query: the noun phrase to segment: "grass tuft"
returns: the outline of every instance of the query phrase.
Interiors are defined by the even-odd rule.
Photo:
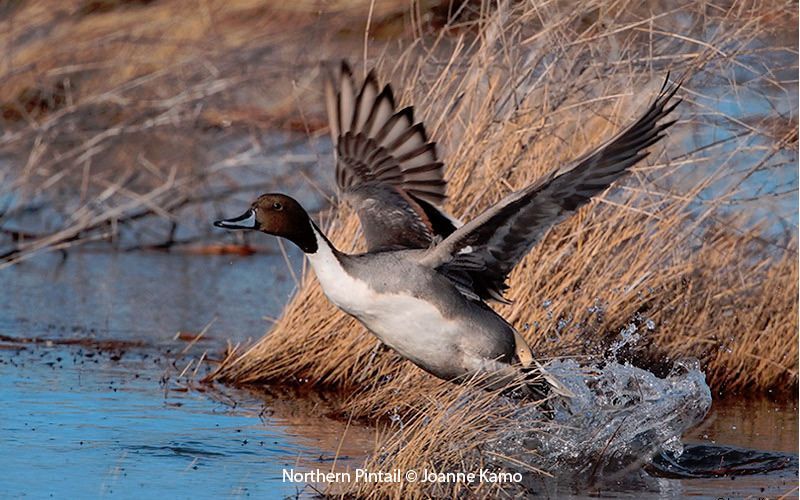
[[[509,192],[527,185],[608,138],[649,102],[667,70],[685,81],[677,123],[660,146],[625,179],[550,233],[512,273],[510,296],[514,303],[498,310],[522,331],[540,357],[605,355],[624,331],[640,339],[616,353],[622,359],[665,375],[676,359],[698,357],[715,393],[795,392],[798,380],[797,240],[794,225],[775,236],[775,220],[753,208],[753,203],[779,203],[780,192],[796,190],[796,179],[780,167],[796,161],[797,135],[776,133],[775,129],[796,130],[796,98],[784,113],[749,113],[747,98],[766,99],[775,104],[794,91],[794,84],[750,68],[757,78],[737,76],[742,64],[756,55],[785,50],[780,37],[787,18],[798,19],[795,7],[778,2],[723,8],[695,0],[675,6],[651,5],[651,11],[628,2],[614,4],[597,1],[576,5],[555,3],[488,6],[479,20],[442,34],[423,48],[411,47],[398,58],[378,57],[379,74],[394,79],[405,103],[413,103],[444,151],[450,195],[447,209],[467,220]],[[463,390],[434,379],[381,346],[364,328],[326,302],[313,276],[308,275],[272,330],[252,347],[229,358],[210,378],[233,383],[295,383],[354,391],[349,415],[382,421],[404,411],[404,427],[386,435],[370,464],[383,470],[390,467],[459,470],[473,468],[487,458],[473,451],[492,440],[492,427],[503,419],[478,402],[461,407],[455,403]],[[464,486],[382,485],[355,485],[349,493],[359,496],[465,495]],[[358,222],[348,208],[338,206],[327,229],[333,242],[346,252],[359,250]],[[772,175],[785,179],[768,194],[762,184]],[[735,102],[745,117],[725,110]],[[488,496],[497,491],[469,491]]]

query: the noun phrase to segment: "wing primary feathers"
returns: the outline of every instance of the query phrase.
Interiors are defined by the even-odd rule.
[[[397,128],[398,130],[397,134],[401,134],[413,124],[413,108],[409,106],[398,111],[389,118],[374,135],[373,139],[379,144],[383,144],[388,141],[392,142],[396,140],[396,137],[389,137]],[[398,124],[401,120],[405,120],[405,124]],[[386,148],[390,150],[392,149],[388,144]]]
[[[338,123],[340,134],[345,133],[349,131],[349,123],[352,119],[354,111],[354,92],[355,88],[350,67],[345,61],[342,61],[340,69],[341,73],[339,97],[338,116]]]
[[[443,165],[437,157],[436,144],[429,140],[424,125],[414,121],[414,109],[410,106],[398,110],[391,85],[381,87],[375,72],[370,70],[363,82],[357,82],[350,66],[345,60],[337,64],[326,65],[324,86],[325,102],[336,159],[335,179],[340,192],[356,208],[370,251],[391,248],[428,248],[434,240],[443,238],[452,232],[452,224],[431,224],[430,219],[453,220],[439,207],[445,198],[446,184],[443,177]]]
[[[668,73],[658,95],[640,116],[610,140],[577,160],[568,168],[556,170],[542,180],[508,196],[453,232],[424,255],[421,262],[437,269],[445,275],[467,274],[460,281],[472,283],[473,291],[484,300],[498,300],[506,287],[505,280],[510,272],[551,227],[569,216],[595,196],[606,189],[632,166],[648,156],[646,149],[660,141],[668,128],[675,124],[677,120],[661,121],[681,103],[680,99],[672,100],[682,83],[670,84]]]
[[[377,96],[367,119],[362,127],[362,129],[367,136],[373,136],[373,128],[383,126],[383,122],[387,119],[384,115],[390,116],[394,113],[395,105],[393,94],[390,86],[386,85],[378,96]]]

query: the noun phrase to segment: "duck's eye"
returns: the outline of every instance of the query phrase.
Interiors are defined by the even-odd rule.
[[[282,204],[279,202],[274,202],[273,205],[273,209],[277,211],[281,211],[283,208]]]

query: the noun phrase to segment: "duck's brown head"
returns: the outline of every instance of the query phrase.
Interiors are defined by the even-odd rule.
[[[293,242],[306,253],[316,253],[318,246],[312,222],[304,208],[294,199],[284,194],[270,193],[261,195],[251,206],[249,210],[237,217],[215,221],[214,225],[221,228],[230,229],[257,230],[269,234],[285,238]]]

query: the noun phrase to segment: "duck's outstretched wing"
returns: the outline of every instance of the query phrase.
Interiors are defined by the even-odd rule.
[[[327,68],[325,94],[331,134],[336,154],[336,181],[341,192],[353,206],[359,217],[369,251],[409,248],[427,248],[434,242],[451,234],[459,223],[439,208],[445,197],[446,183],[443,178],[443,164],[437,158],[435,143],[428,140],[423,124],[414,122],[412,106],[397,110],[391,88],[388,84],[381,89],[373,72],[369,73],[362,85],[357,85],[349,65],[343,61],[337,66]]]
[[[486,299],[501,300],[508,274],[550,228],[570,215],[621,176],[630,167],[648,155],[645,149],[659,141],[673,121],[658,123],[679,105],[680,100],[670,102],[680,85],[670,85],[668,76],[657,97],[642,116],[600,147],[577,160],[569,166],[522,190],[509,195],[455,231],[422,257],[423,264],[436,268],[451,279],[463,293]]]

